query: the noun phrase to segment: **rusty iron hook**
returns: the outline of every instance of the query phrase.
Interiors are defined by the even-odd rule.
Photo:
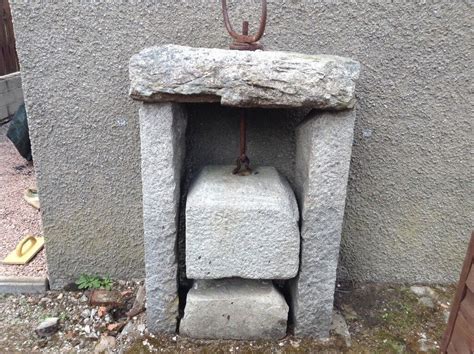
[[[230,36],[238,43],[245,43],[249,44],[258,42],[264,34],[266,25],[267,15],[267,0],[261,0],[262,5],[259,29],[258,30],[257,34],[253,35],[249,35],[245,33],[239,34],[234,30],[230,21],[228,11],[227,2],[226,0],[222,0],[222,9],[224,20],[225,26]]]

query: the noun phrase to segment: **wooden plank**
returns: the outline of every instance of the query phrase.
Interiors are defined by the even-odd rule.
[[[460,310],[460,311],[464,316],[469,323],[474,323],[474,293],[473,293],[468,289],[464,298],[461,303]]]
[[[466,286],[469,288],[471,292],[474,292],[474,265],[471,265],[471,268],[466,281]]]
[[[459,323],[459,321],[456,321],[452,335],[451,342],[458,353],[465,354],[463,353],[467,354],[472,353],[467,339],[465,337],[462,332],[462,328]]]
[[[18,57],[17,57],[14,33],[11,13],[9,4],[7,0],[0,0],[0,75],[3,75],[18,71],[19,71]]]
[[[7,49],[6,47],[7,43],[6,28],[4,24],[5,12],[5,8],[7,1],[8,0],[1,0],[0,17],[0,75],[5,75],[7,72],[7,65],[6,61],[7,55]]]
[[[447,349],[447,353],[450,354],[458,354],[458,353],[455,348],[452,342],[450,342]]]
[[[465,318],[462,313],[458,313],[458,317],[456,322],[455,331],[457,326],[459,328],[457,329],[460,333],[460,334],[465,340],[468,345],[470,352],[470,353],[474,352],[474,324],[470,324]],[[456,347],[456,343],[454,343],[455,345]]]
[[[455,333],[455,324],[457,323],[458,313],[460,312],[461,302],[465,296],[467,291],[466,282],[472,266],[474,258],[474,230],[471,234],[471,236],[467,252],[462,268],[457,290],[455,296],[451,310],[446,330],[444,334],[440,350],[442,353],[446,353],[451,340],[455,341],[455,338],[460,341],[459,337],[462,335]],[[464,352],[457,347],[461,345],[461,342],[457,343],[453,343],[455,347],[458,352],[462,353]]]
[[[5,23],[8,41],[7,45],[8,51],[8,69],[9,73],[19,71],[19,67],[16,49],[16,46],[13,25],[13,21],[9,4],[8,1],[5,1],[6,5],[5,10]]]

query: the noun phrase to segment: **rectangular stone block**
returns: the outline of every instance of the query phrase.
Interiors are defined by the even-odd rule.
[[[6,75],[0,77],[0,119],[12,116],[23,102],[23,91],[21,85],[21,76],[19,72]]]
[[[256,279],[288,279],[296,276],[299,265],[299,253],[300,237],[298,224],[299,214],[295,195],[285,178],[272,167],[256,167],[250,176],[232,175],[233,166],[208,166],[203,169],[193,183],[189,191],[186,204],[186,270],[188,278],[201,279],[215,279],[233,277]]]
[[[338,260],[349,170],[352,149],[355,111],[314,113],[297,128],[297,147],[296,168],[297,196],[300,204],[302,217],[301,236],[302,247],[300,270],[298,277],[291,282],[291,287],[296,335],[324,338],[328,336],[331,322]]]
[[[185,143],[185,132],[187,120],[184,108],[177,104],[144,104],[140,110],[140,128],[142,165],[143,211],[146,279],[148,328],[153,332],[175,333],[177,324],[178,310],[177,259],[176,251],[178,210],[180,194],[180,182]]]
[[[217,280],[197,281],[192,289],[188,293],[186,305],[180,327],[180,334],[194,338],[209,339],[233,339],[244,340],[267,339],[279,339],[286,336],[288,312],[289,308],[284,298],[275,288],[271,281],[262,281],[238,279]]]

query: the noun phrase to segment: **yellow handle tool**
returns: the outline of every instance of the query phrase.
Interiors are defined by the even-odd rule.
[[[14,250],[8,254],[8,256],[1,262],[5,264],[22,265],[26,264],[35,257],[38,252],[43,248],[44,244],[44,238],[28,235],[20,241]]]
[[[22,240],[20,242],[17,246],[16,249],[16,253],[17,257],[20,257],[29,252],[31,249],[36,243],[37,242],[35,237],[30,235],[26,237]],[[25,250],[23,250],[24,246],[28,243],[30,243],[27,249]]]

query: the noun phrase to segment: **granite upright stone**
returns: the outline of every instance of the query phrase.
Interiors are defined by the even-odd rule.
[[[185,145],[184,141],[187,120],[185,112],[180,105],[168,103],[162,104],[144,104],[140,110],[140,123],[142,166],[144,235],[145,251],[148,328],[153,332],[174,333],[177,325],[178,310],[177,257],[176,253],[178,210],[180,191],[181,170],[184,154]]]
[[[296,276],[299,265],[299,252],[300,238],[298,222],[299,214],[295,196],[288,182],[272,167],[256,167],[250,176],[240,176],[232,174],[233,166],[207,166],[200,173],[192,185],[188,194],[186,205],[186,271],[188,278],[199,279],[215,279],[231,277],[238,277],[254,279],[288,279]]]
[[[296,335],[322,338],[328,336],[331,323],[337,268],[346,195],[346,189],[350,164],[355,116],[355,110],[338,112],[313,112],[297,129],[297,148],[296,167],[297,193],[302,215],[301,238],[301,261],[299,276],[291,282],[291,288]]]

